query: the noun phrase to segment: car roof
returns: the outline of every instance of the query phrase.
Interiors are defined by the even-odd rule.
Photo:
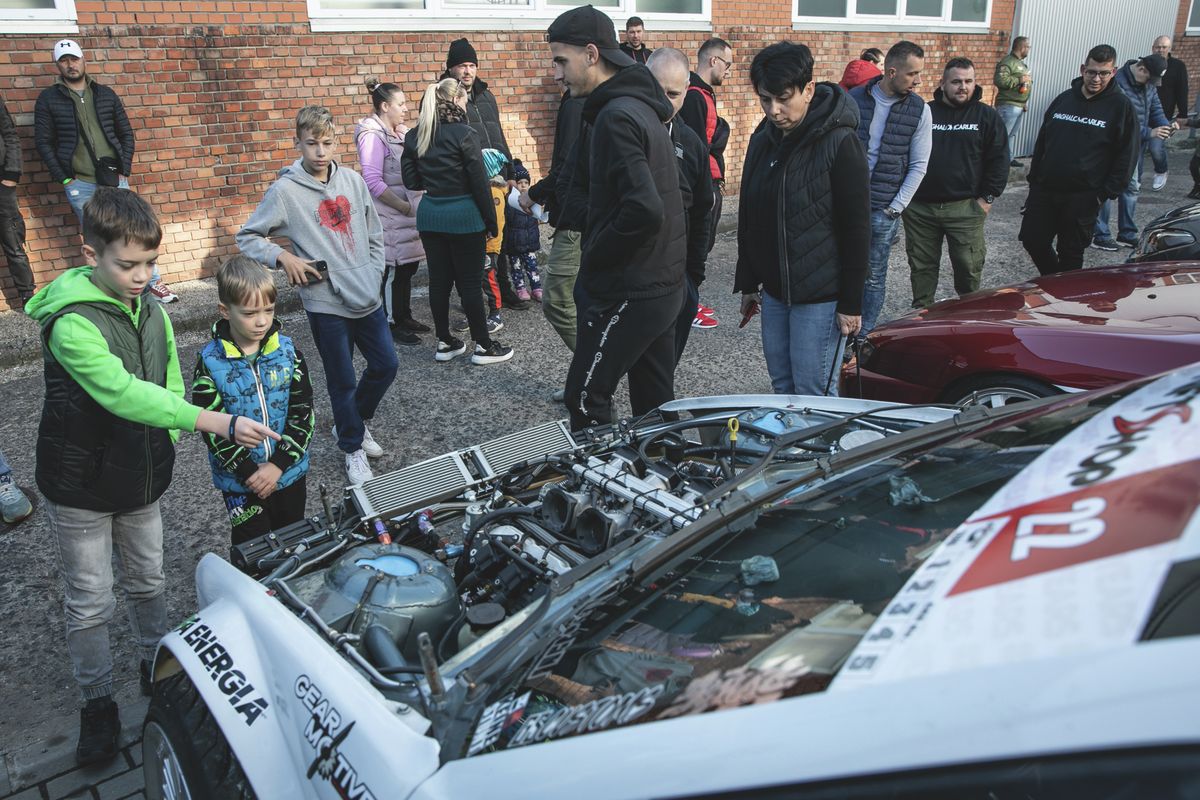
[[[1053,657],[1136,647],[1173,566],[1200,558],[1200,364],[1194,364],[1157,379],[1096,414],[1035,459],[953,532],[913,575],[854,650],[829,690],[838,691],[880,682]]]

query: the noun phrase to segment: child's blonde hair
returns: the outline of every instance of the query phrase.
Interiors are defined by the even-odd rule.
[[[269,303],[274,303],[278,294],[274,278],[262,264],[244,255],[236,255],[227,260],[218,268],[217,275],[218,299],[224,306],[237,305],[246,305],[257,297],[261,297]]]
[[[324,106],[310,105],[302,108],[298,113],[296,119],[296,139],[302,139],[305,130],[315,136],[320,137],[336,134],[336,127],[331,112]]]

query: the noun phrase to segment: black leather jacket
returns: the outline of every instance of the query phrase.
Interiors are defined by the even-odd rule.
[[[432,142],[423,157],[418,155],[419,125],[406,134],[401,166],[405,187],[411,190],[423,190],[431,197],[471,196],[477,205],[487,231],[495,237],[498,231],[496,213],[483,164],[481,146],[473,130],[467,123],[442,122],[437,125]]]

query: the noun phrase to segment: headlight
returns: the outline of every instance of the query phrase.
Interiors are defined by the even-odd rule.
[[[1140,238],[1137,249],[1138,255],[1147,255],[1190,245],[1195,243],[1195,237],[1189,231],[1171,228],[1163,228],[1144,232]]]

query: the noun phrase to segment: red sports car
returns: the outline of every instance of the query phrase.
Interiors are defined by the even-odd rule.
[[[1056,393],[1093,389],[1200,361],[1200,261],[1169,264],[1152,263],[1073,271],[967,295],[914,312],[873,330],[857,356],[843,367],[841,389],[842,396],[912,403],[938,402],[997,406]]]

